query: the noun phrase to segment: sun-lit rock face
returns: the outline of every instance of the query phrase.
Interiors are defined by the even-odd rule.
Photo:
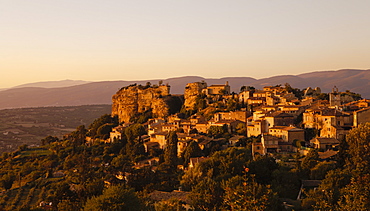
[[[169,95],[170,90],[170,86],[166,85],[157,86],[153,87],[146,87],[134,85],[130,85],[132,86],[125,87],[118,91],[112,98],[113,103],[112,106],[112,116],[118,115],[119,121],[122,122],[129,122],[131,117],[139,113],[142,113],[148,110],[151,110],[153,115],[157,117],[163,117],[169,115],[169,107],[165,101],[164,97]]]
[[[197,82],[193,83],[189,83],[186,85],[184,95],[185,101],[184,105],[186,109],[193,109],[194,105],[195,105],[197,96],[201,94],[203,89],[207,88],[207,83],[203,82]]]

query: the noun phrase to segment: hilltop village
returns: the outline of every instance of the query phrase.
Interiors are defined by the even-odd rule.
[[[179,158],[191,141],[195,141],[201,150],[210,149],[214,146],[225,148],[231,146],[238,146],[251,138],[256,138],[252,143],[253,154],[265,155],[269,153],[286,153],[299,152],[304,156],[313,148],[319,149],[320,154],[330,154],[326,151],[333,151],[330,155],[334,155],[338,152],[337,148],[340,142],[352,128],[370,121],[370,100],[361,99],[360,95],[349,91],[341,92],[335,86],[330,93],[322,93],[319,87],[313,89],[309,87],[303,90],[293,89],[289,84],[273,86],[267,86],[260,90],[250,87],[244,86],[240,88],[240,93],[231,93],[228,82],[222,85],[213,85],[209,86],[204,82],[188,83],[185,88],[184,97],[169,95],[169,85],[163,85],[143,88],[132,86],[123,89],[113,96],[112,116],[117,116],[121,124],[113,129],[107,142],[113,142],[120,139],[124,134],[124,129],[133,124],[136,120],[141,118],[140,122],[145,126],[147,133],[140,138],[144,145],[147,152],[154,149],[165,149],[167,142],[166,138],[171,131],[176,131],[178,139],[177,150]],[[168,101],[172,96],[172,101],[177,101],[177,105]]]
[[[203,81],[186,84],[183,95],[170,95],[170,85],[161,82],[157,84],[133,85],[123,87],[112,96],[112,112],[98,118],[87,127],[83,124],[62,138],[48,136],[41,140],[41,147],[20,146],[14,153],[4,153],[0,158],[0,186],[2,190],[0,197],[0,210],[154,210],[158,211],[177,210],[369,210],[370,204],[370,111],[370,100],[362,99],[360,95],[347,90],[339,90],[335,85],[330,93],[324,93],[317,87],[300,90],[287,84],[267,86],[260,90],[250,86],[242,86],[239,93],[232,92],[227,81],[220,85],[209,85]]]

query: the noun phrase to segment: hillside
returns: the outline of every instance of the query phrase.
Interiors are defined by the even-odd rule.
[[[309,87],[320,87],[323,92],[329,92],[334,86],[338,87],[340,91],[350,90],[354,92],[359,93],[365,98],[370,98],[370,70],[340,70],[336,71],[324,71],[314,72],[297,75],[283,75],[260,79],[256,79],[249,77],[228,77],[217,79],[209,79],[197,76],[190,76],[171,78],[163,80],[163,83],[171,85],[170,94],[183,94],[187,83],[195,82],[204,80],[208,84],[224,84],[227,80],[231,87],[232,91],[238,93],[241,86],[245,85],[260,88],[267,85],[273,85],[289,83],[293,86],[301,89]],[[122,87],[135,83],[145,85],[148,81],[156,85],[161,79],[155,80],[129,81],[113,81],[93,82],[71,86],[54,88],[26,87],[14,88],[0,91],[0,109],[9,108],[33,107],[48,106],[71,106],[91,104],[112,104],[111,97]]]
[[[9,109],[0,110],[0,153],[7,151],[14,151],[19,145],[26,144],[28,145],[39,144],[41,139],[49,135],[60,137],[69,132],[74,130],[77,126],[84,125],[88,127],[94,120],[102,115],[111,113],[111,105],[84,105],[86,106],[62,107],[51,107],[29,108]]]

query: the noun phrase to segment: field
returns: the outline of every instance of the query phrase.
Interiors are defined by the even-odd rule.
[[[25,144],[32,146],[38,146],[41,142],[39,141],[49,135],[56,136],[60,138],[64,135],[72,131],[77,127],[84,124],[87,127],[97,118],[105,114],[111,114],[111,105],[86,105],[84,106],[56,107],[22,108],[20,109],[10,109],[0,110],[0,153],[5,152],[10,152],[16,150],[18,146]]]

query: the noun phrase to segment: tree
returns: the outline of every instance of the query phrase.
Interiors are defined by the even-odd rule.
[[[243,85],[242,87],[241,85],[240,92],[243,92],[247,90],[247,87]]]
[[[129,189],[120,184],[116,186],[112,186],[104,190],[102,195],[94,196],[86,201],[84,208],[85,211],[104,211],[108,210],[115,211],[128,210],[139,211],[143,209],[143,204],[136,194],[133,189]]]
[[[351,183],[344,188],[344,193],[340,202],[339,203],[339,210],[344,211],[369,210],[370,206],[370,199],[369,201],[370,195],[370,175],[368,174],[366,175],[360,176],[356,178],[352,178]]]
[[[207,106],[207,102],[204,98],[204,96],[200,95],[198,96],[197,96],[194,106],[194,110],[198,111],[202,111],[201,110],[206,108]]]
[[[218,138],[223,137],[221,136],[225,134],[228,133],[228,127],[225,123],[223,126],[210,126],[208,130],[208,135],[213,137]]]
[[[243,148],[231,147],[224,150],[215,152],[212,156],[196,165],[194,168],[192,168],[185,173],[182,178],[181,183],[186,190],[193,187],[201,181],[204,177],[208,177],[218,181],[225,180],[233,176],[237,175],[241,175],[244,171],[244,167],[247,161],[251,159],[251,152],[250,148]]]
[[[155,211],[183,211],[187,210],[182,206],[181,200],[180,202],[179,200],[174,198],[171,198],[167,200],[164,200],[154,203]]]
[[[229,99],[226,104],[226,110],[229,111],[234,111],[240,108],[239,101],[238,99]]]
[[[321,93],[317,95],[316,98],[320,100],[328,100],[329,102],[329,95],[326,93]]]
[[[111,115],[105,114],[100,117],[96,119],[95,119],[93,123],[89,125],[89,131],[88,136],[95,138],[96,135],[97,137],[98,130],[100,127],[106,124],[112,124],[112,127],[114,127],[118,125],[118,117],[116,116],[112,117]]]
[[[348,152],[349,156],[348,163],[351,168],[357,170],[358,173],[370,173],[370,123],[360,125],[358,128],[353,128],[347,136],[347,141],[349,148]]]
[[[302,204],[303,208],[308,209],[315,207],[316,210],[337,210],[332,208],[337,208],[338,202],[341,198],[343,194],[343,189],[350,183],[351,179],[351,174],[349,170],[335,169],[337,170],[332,170],[327,173],[325,178],[316,190],[309,191],[306,198],[304,199]]]
[[[4,175],[3,175],[0,181],[1,186],[6,190],[9,190],[12,186],[16,178],[15,177],[12,173],[8,173]]]
[[[246,135],[246,124],[244,123],[238,123],[235,129],[236,129],[236,132],[240,135]]]
[[[164,154],[164,158],[166,163],[173,167],[176,166],[177,162],[177,146],[178,140],[177,136],[176,131],[170,131],[166,138],[167,141],[165,150]]]
[[[219,210],[222,200],[221,196],[222,194],[222,188],[221,188],[219,183],[216,182],[212,179],[208,177],[204,177],[198,184],[197,183],[191,192],[190,196],[188,197],[192,200],[192,204],[196,209],[203,210]]]
[[[143,125],[138,123],[136,124],[131,125],[125,129],[125,134],[128,141],[132,141],[136,138],[145,134],[145,129]]]
[[[100,126],[97,130],[97,137],[98,137],[105,140],[109,138],[110,136],[110,132],[113,130],[111,129],[115,126],[111,123],[107,123],[105,124]]]
[[[315,167],[311,169],[310,175],[310,179],[316,180],[320,180],[324,179],[328,171],[333,170],[336,168],[335,162],[319,162]]]
[[[280,166],[279,169],[277,169],[273,172],[272,177],[273,178],[271,184],[272,189],[276,192],[277,192],[280,198],[289,198],[294,199],[297,197],[301,184],[299,183],[301,183],[298,176],[294,171],[293,173],[289,167]]]
[[[184,166],[188,166],[187,165],[189,162],[191,157],[201,157],[203,155],[202,151],[199,146],[197,142],[195,141],[191,141],[184,151],[183,155],[184,159]]]
[[[220,89],[222,90],[219,90],[218,94],[221,95],[226,95],[227,93],[228,92],[224,89]]]
[[[270,188],[270,186],[261,185],[256,182],[253,177],[248,179],[244,177],[240,176],[236,176],[231,178],[225,183],[224,188],[225,192],[224,197],[224,204],[227,210],[235,211],[244,210],[253,210],[260,211],[275,210],[279,210],[278,201],[277,195]]]
[[[73,144],[74,146],[78,146],[85,143],[86,139],[86,135],[88,131],[86,130],[84,125],[81,125],[77,127],[76,131],[73,131],[70,137],[72,138]]]
[[[310,150],[308,154],[306,156],[302,161],[300,166],[302,175],[303,177],[308,178],[310,173],[311,169],[315,167],[319,161],[319,156],[317,150]]]
[[[251,162],[247,165],[250,170],[249,171],[250,174],[254,174],[256,179],[258,183],[267,184],[271,183],[272,177],[272,173],[278,168],[278,164],[276,162],[274,158],[267,156],[259,156],[253,161],[249,161]]]
[[[303,95],[303,91],[297,88],[292,88],[290,84],[289,83],[285,83],[285,90],[289,93],[293,93],[295,96],[296,97],[299,99],[301,99]]]
[[[44,145],[49,144],[55,142],[59,141],[60,140],[56,137],[50,136],[49,136],[45,137],[45,138],[41,140],[43,146]]]

